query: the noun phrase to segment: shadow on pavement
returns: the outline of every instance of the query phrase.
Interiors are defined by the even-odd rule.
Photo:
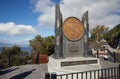
[[[35,70],[37,69],[32,69],[32,70],[25,72],[22,73],[12,77],[9,79],[22,79],[26,77],[31,74],[34,70]]]
[[[3,70],[0,71],[0,75],[3,75],[16,70],[20,68],[18,67],[13,69],[11,68]]]

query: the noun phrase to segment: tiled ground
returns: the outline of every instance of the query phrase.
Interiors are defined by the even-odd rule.
[[[9,68],[5,69],[0,71],[0,79],[46,79],[44,77],[46,72],[48,72],[48,69],[47,64],[43,64],[39,65],[37,64],[35,65],[28,65],[18,66],[14,67],[16,66]],[[101,67],[103,68],[118,67],[119,63],[115,63],[107,61],[101,60],[100,61]],[[79,66],[76,68],[72,67],[64,68],[67,69],[72,69],[70,70],[75,69],[73,70],[77,69],[75,70],[81,70],[81,68],[83,68],[88,69],[85,67]],[[94,66],[93,69],[94,71]]]
[[[44,79],[44,75],[46,71],[47,72],[48,71],[47,66],[46,64],[41,64],[43,65],[27,65],[14,67],[8,68],[0,71],[0,79]]]

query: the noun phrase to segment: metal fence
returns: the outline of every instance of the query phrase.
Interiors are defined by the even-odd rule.
[[[58,75],[54,73],[46,73],[45,75],[45,79],[120,79],[120,65],[117,67],[107,68],[103,69],[95,70],[88,71],[80,72],[73,73],[65,74]]]

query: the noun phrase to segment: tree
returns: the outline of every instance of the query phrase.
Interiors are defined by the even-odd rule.
[[[21,51],[21,56],[28,56],[28,51],[24,50],[26,51]]]
[[[54,51],[54,36],[52,36],[44,37],[44,38],[39,35],[35,36],[36,37],[32,40],[30,40],[31,51],[39,54],[44,54],[42,53],[49,55],[51,55]]]
[[[103,39],[103,35],[106,34],[107,30],[108,32],[108,27],[106,27],[103,25],[97,25],[96,27],[91,30],[91,39],[94,40],[101,41],[99,40]]]
[[[45,37],[43,43],[44,41],[44,46],[45,50],[44,48],[43,53],[48,54],[46,55],[50,55],[53,54],[54,50],[54,36],[47,36],[49,37]]]
[[[19,46],[15,45],[11,48],[13,53],[11,53],[15,55],[19,54],[20,56],[21,48]]]
[[[22,61],[21,56],[22,55],[24,55],[22,54],[26,55],[28,53],[24,51],[24,54],[23,51],[21,51],[21,48],[19,46],[15,45],[12,47],[2,47],[1,55],[1,59],[3,63],[2,63],[5,68],[11,66],[17,65],[21,65],[22,64],[21,59]]]
[[[2,60],[6,60],[8,56],[7,48],[6,47],[2,47],[1,56],[2,54]]]
[[[34,39],[29,41],[30,43],[31,48],[32,52],[34,52],[38,53],[42,52],[42,51],[44,47],[42,46],[44,46],[43,43],[43,38],[39,35],[37,35]]]
[[[118,41],[120,38],[120,24],[117,25],[112,29],[107,32],[104,36],[104,39],[106,39],[111,47],[116,48],[117,47]]]
[[[2,59],[1,64],[3,67],[4,65],[4,68],[8,67],[8,55],[7,48],[6,47],[2,47],[1,56],[1,61]]]
[[[21,64],[20,59],[20,57],[22,53],[21,52],[21,48],[19,46],[15,45],[12,47],[11,46],[11,50],[10,53],[11,51],[10,56],[10,64],[11,66],[15,65],[20,65]],[[18,59],[19,59],[19,60],[18,61]],[[18,63],[19,63],[20,64],[18,64]]]

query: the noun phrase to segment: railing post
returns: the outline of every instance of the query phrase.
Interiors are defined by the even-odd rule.
[[[118,75],[118,79],[120,79],[120,63],[118,69],[119,70]]]
[[[114,58],[114,64],[116,62],[115,51],[113,52]]]
[[[45,73],[45,79],[50,79],[50,73]]]
[[[57,79],[57,77],[56,73],[51,73],[51,79]]]
[[[99,50],[97,50],[97,58],[99,58]]]

